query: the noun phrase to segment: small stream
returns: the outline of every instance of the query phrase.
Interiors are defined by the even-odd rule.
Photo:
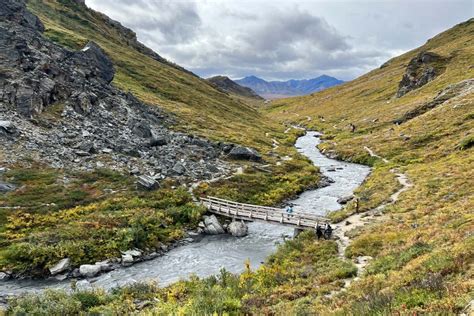
[[[143,282],[149,280],[157,281],[161,285],[166,285],[188,277],[193,274],[203,277],[218,273],[222,267],[233,273],[241,273],[244,269],[244,261],[248,259],[253,270],[262,264],[269,255],[275,251],[278,243],[282,242],[284,235],[292,235],[294,231],[290,228],[263,223],[249,223],[249,233],[246,237],[238,238],[227,235],[211,236],[206,236],[200,241],[173,249],[163,256],[152,260],[136,264],[130,267],[112,271],[90,280],[93,286],[108,289],[137,281]],[[336,202],[338,198],[348,196],[360,185],[370,172],[370,168],[365,166],[336,160],[325,157],[316,147],[321,141],[317,132],[309,132],[297,140],[296,146],[300,152],[310,158],[313,163],[320,168],[322,173],[335,182],[324,188],[306,191],[293,201],[295,211],[311,212],[321,215],[340,209],[341,205]],[[20,294],[26,292],[36,292],[48,288],[70,289],[70,281],[11,280],[0,283],[0,296]]]

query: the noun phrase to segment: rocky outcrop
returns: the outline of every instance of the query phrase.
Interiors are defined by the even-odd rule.
[[[426,84],[442,73],[444,70],[445,58],[433,52],[421,52],[409,62],[405,73],[399,85],[396,97],[401,97],[407,93],[420,87]]]
[[[261,155],[254,149],[252,148],[240,146],[235,146],[230,150],[229,157],[234,159],[241,160],[257,161],[261,161],[262,159]]]
[[[473,93],[474,89],[474,79],[468,79],[462,81],[455,84],[450,85],[438,93],[438,95],[431,101],[418,106],[404,114],[399,118],[392,122],[396,124],[401,124],[406,122],[427,112],[454,98],[463,97],[469,93]],[[406,135],[399,135],[404,137]]]
[[[232,167],[221,159],[227,154],[220,144],[182,133],[173,131],[168,127],[175,122],[173,118],[163,113],[157,106],[145,104],[133,96],[118,89],[111,84],[114,76],[113,62],[96,43],[90,42],[80,51],[71,51],[53,43],[41,35],[44,28],[39,20],[26,10],[24,2],[19,0],[3,0],[0,10],[0,140],[4,154],[0,163],[7,165],[18,163],[32,157],[55,168],[68,168],[87,171],[100,167],[151,177],[156,183],[167,177],[179,178],[181,182],[190,179],[209,179],[231,173]],[[135,35],[130,35],[130,41],[135,40]]]
[[[243,237],[247,235],[248,233],[248,227],[244,222],[236,221],[232,221],[234,222],[230,223],[227,229],[229,233],[233,236],[238,237]]]

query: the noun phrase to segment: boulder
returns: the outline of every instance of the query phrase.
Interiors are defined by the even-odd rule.
[[[15,187],[14,185],[3,182],[0,181],[0,193],[5,193],[11,191],[12,191],[16,188]]]
[[[149,146],[154,147],[163,146],[167,144],[168,142],[167,138],[163,136],[157,136],[152,138],[149,143]]]
[[[0,281],[8,280],[10,277],[10,275],[4,272],[0,272]]]
[[[0,121],[0,132],[3,132],[7,134],[15,134],[17,131],[16,127],[14,125],[11,121]]]
[[[153,178],[149,176],[144,175],[139,177],[138,178],[138,183],[137,181],[138,186],[146,190],[153,190],[159,187],[159,183]]]
[[[112,62],[108,56],[102,48],[94,42],[91,41],[77,54],[81,57],[85,58],[87,63],[87,67],[94,67],[95,72],[94,74],[106,81],[108,84],[113,80],[115,72]]]
[[[122,257],[121,262],[123,266],[131,266],[134,262],[133,256],[129,254],[123,254]]]
[[[235,146],[230,150],[229,155],[230,158],[241,160],[257,161],[261,161],[262,157],[261,156],[255,149],[247,147],[239,146]]]
[[[93,277],[99,274],[102,270],[102,269],[101,265],[92,265],[87,264],[79,266],[79,269],[81,276],[86,277]]]
[[[61,260],[56,264],[53,267],[49,268],[49,271],[51,275],[55,275],[63,272],[70,268],[70,260],[69,258],[65,258]]]
[[[354,198],[354,197],[355,196],[352,195],[348,196],[342,197],[337,200],[338,203],[342,205],[346,204]]]
[[[204,232],[211,235],[224,234],[225,230],[224,229],[215,215],[210,215],[212,216],[204,216]]]
[[[140,257],[142,254],[143,253],[139,250],[136,249],[132,250],[128,250],[121,253],[124,255],[129,255],[133,257]]]
[[[178,162],[173,166],[172,170],[173,174],[178,175],[182,175],[186,172],[186,168],[184,166],[181,162]]]
[[[233,221],[233,222],[229,224],[228,228],[227,228],[229,233],[233,236],[238,237],[243,237],[247,235],[248,233],[248,229],[247,225],[243,222]]]
[[[137,122],[132,128],[132,132],[137,136],[143,138],[151,138],[152,136],[152,132],[148,123],[141,121],[142,122]]]

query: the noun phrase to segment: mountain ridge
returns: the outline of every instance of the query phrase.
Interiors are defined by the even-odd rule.
[[[226,76],[216,76],[205,79],[213,85],[218,89],[224,92],[237,95],[243,97],[259,100],[263,100],[263,98],[256,93],[250,88],[242,86],[237,83]]]
[[[310,79],[292,79],[285,81],[267,81],[254,75],[252,75],[234,81],[238,84],[250,88],[263,97],[270,99],[294,96],[298,96],[305,95],[320,91],[344,83],[344,81],[338,79],[327,75],[323,75]]]

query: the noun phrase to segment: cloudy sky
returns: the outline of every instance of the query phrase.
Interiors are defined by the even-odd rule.
[[[166,58],[181,65],[203,77],[222,74],[235,79],[253,74],[268,79],[293,79],[311,78],[324,74],[331,75],[346,80],[352,79],[380,65],[388,59],[425,43],[427,39],[452,26],[474,16],[474,1],[470,0],[369,0],[181,0],[86,0],[87,5],[110,16],[136,32],[140,40]]]

